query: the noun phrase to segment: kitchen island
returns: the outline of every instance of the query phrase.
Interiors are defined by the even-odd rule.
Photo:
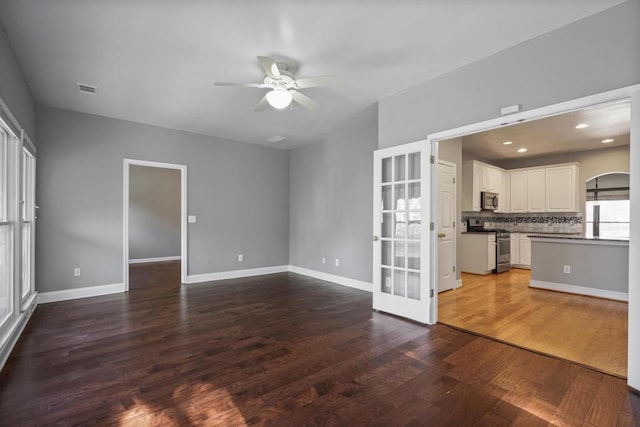
[[[530,234],[531,244],[531,274],[530,287],[566,292],[624,301],[628,301],[628,271],[629,262],[628,239],[617,239],[597,238],[573,235]]]

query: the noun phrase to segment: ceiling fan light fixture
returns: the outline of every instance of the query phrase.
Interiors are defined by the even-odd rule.
[[[290,105],[292,100],[292,95],[286,89],[277,87],[271,91],[266,94],[267,102],[273,107],[277,109],[283,109]]]

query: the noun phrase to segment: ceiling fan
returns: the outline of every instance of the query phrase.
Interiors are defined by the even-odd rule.
[[[299,89],[318,87],[325,87],[337,84],[338,80],[335,75],[330,75],[302,78],[296,79],[294,74],[287,70],[286,64],[279,62],[272,58],[264,56],[258,56],[257,59],[265,73],[264,79],[262,83],[237,83],[215,82],[214,84],[218,86],[233,86],[259,88],[265,88],[270,89],[257,105],[254,107],[254,111],[264,111],[269,105],[277,109],[283,109],[289,106],[293,100],[306,108],[313,110],[318,108],[319,104],[309,97],[300,92]]]

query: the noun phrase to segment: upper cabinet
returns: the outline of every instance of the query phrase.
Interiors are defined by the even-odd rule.
[[[577,196],[578,192],[578,163],[552,165],[533,168],[511,170],[511,212],[578,212]]]
[[[527,212],[527,198],[528,190],[527,186],[528,180],[528,175],[526,170],[521,171],[510,171],[510,212],[519,213]]]
[[[533,169],[527,170],[527,208],[528,212],[546,212],[545,192],[546,186],[545,187],[546,177],[545,168],[541,168],[537,169]]]
[[[480,197],[482,190],[499,194],[499,202],[497,212],[523,213],[530,212],[578,212],[578,163],[573,163],[554,165],[546,165],[530,168],[506,170],[478,161],[463,162],[462,175],[462,211],[481,211]]]
[[[545,168],[546,174],[546,210],[549,212],[571,212],[578,211],[577,190],[577,182],[578,166],[574,164],[549,167]]]
[[[462,174],[462,211],[481,211],[481,192],[491,192],[499,194],[499,204],[496,212],[505,212],[502,201],[504,192],[504,177],[507,172],[497,167],[477,161],[469,161],[463,163]]]

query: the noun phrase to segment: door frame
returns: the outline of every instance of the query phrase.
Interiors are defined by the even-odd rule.
[[[125,158],[123,164],[123,268],[124,292],[129,291],[129,219],[130,165],[169,169],[180,170],[181,182],[181,217],[180,221],[181,227],[181,283],[186,283],[187,279],[187,268],[188,264],[187,259],[187,217],[187,166],[180,164],[166,163]]]
[[[625,100],[629,100],[631,104],[630,155],[630,183],[631,217],[640,217],[640,186],[634,184],[640,180],[640,84],[591,95],[518,113],[504,117],[500,117],[431,134],[426,137],[432,146],[432,152],[435,157],[435,165],[438,159],[438,142],[445,140],[502,127],[565,113],[604,103]],[[640,390],[640,340],[632,338],[640,336],[640,287],[630,285],[640,281],[640,266],[633,262],[640,254],[640,227],[631,228],[629,243],[629,274],[628,347],[628,386],[636,390]],[[432,216],[437,208],[437,182],[432,175],[431,200]],[[437,268],[437,242],[431,238],[431,258],[432,271]],[[438,296],[436,292],[433,301],[435,308],[431,312],[435,314],[437,319]],[[432,280],[437,284],[437,275],[432,276]],[[437,168],[432,168],[433,173],[437,173]]]

